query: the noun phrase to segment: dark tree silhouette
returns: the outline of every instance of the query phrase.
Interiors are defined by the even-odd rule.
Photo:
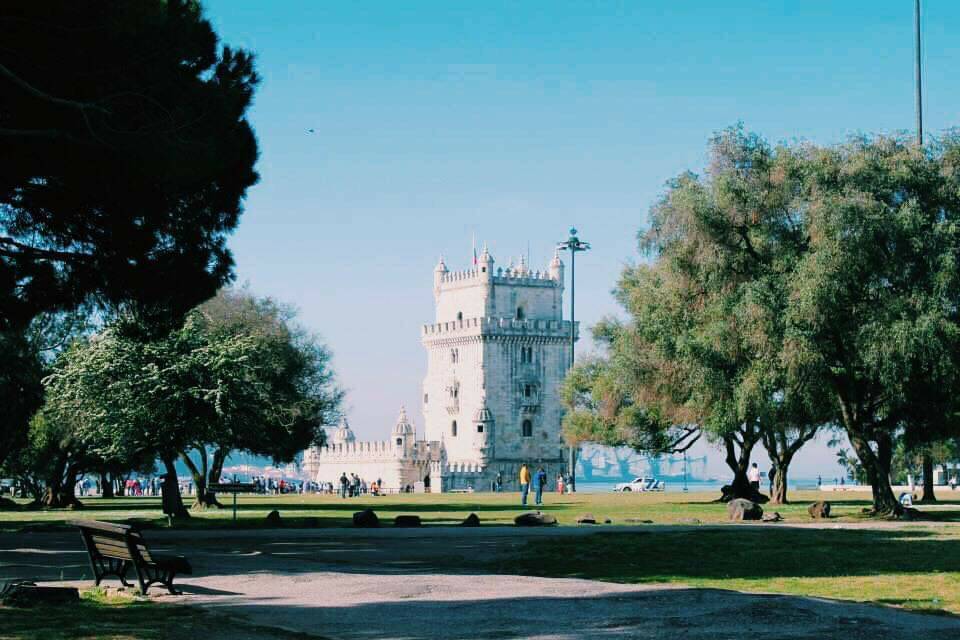
[[[220,46],[198,3],[187,0],[103,0],[98,2],[10,0],[0,4],[0,242],[0,331],[9,347],[39,314],[68,311],[87,301],[102,308],[126,308],[158,321],[158,326],[175,326],[186,311],[209,297],[232,276],[232,259],[225,239],[238,223],[246,190],[256,182],[257,141],[245,115],[258,80],[250,53]],[[0,408],[0,442],[18,442],[26,422]],[[10,385],[24,382],[0,377],[0,398],[24,392]]]

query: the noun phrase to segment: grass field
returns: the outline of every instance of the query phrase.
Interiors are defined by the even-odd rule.
[[[353,512],[369,507],[374,509],[386,524],[397,514],[419,514],[426,525],[455,525],[471,512],[477,513],[483,524],[510,524],[520,511],[518,494],[472,494],[412,494],[344,499],[335,496],[299,495],[275,496],[240,496],[238,502],[238,523],[233,523],[229,497],[224,497],[225,508],[195,512],[189,521],[175,523],[175,527],[264,527],[267,513],[278,509],[285,526],[345,527],[351,525]],[[578,516],[589,512],[601,520],[609,518],[614,525],[646,523],[661,524],[720,523],[726,521],[726,505],[713,502],[717,494],[710,493],[608,494],[582,494],[572,495],[547,494],[541,510],[556,515],[561,525],[573,525]],[[123,498],[105,499],[83,499],[83,508],[76,510],[43,510],[28,508],[0,511],[0,531],[63,526],[67,520],[88,518],[122,522],[137,522],[165,528],[167,523],[161,512],[159,498]],[[832,495],[809,491],[792,493],[793,503],[788,505],[766,505],[765,510],[778,512],[790,523],[810,522],[805,508],[812,501],[825,498],[831,501],[837,521],[846,522],[865,519],[861,512],[869,503],[869,495],[849,493]],[[935,520],[960,522],[960,500],[943,502],[924,514]]]
[[[617,535],[597,535],[582,539],[559,538],[546,544],[527,543],[513,558],[499,561],[498,571],[555,577],[575,577],[626,583],[666,583],[754,592],[813,596],[900,606],[930,613],[960,614],[960,527],[911,524],[893,528],[802,529],[790,527],[713,527],[691,530],[665,530]]]
[[[869,505],[867,494],[829,494],[836,517],[816,528],[799,528],[773,524],[750,526],[657,527],[671,524],[712,525],[726,523],[726,505],[713,502],[714,494],[581,494],[574,496],[548,495],[543,510],[555,515],[562,525],[574,525],[579,514],[590,513],[600,520],[608,518],[616,525],[647,523],[653,525],[640,531],[582,536],[522,540],[507,554],[492,561],[478,557],[436,557],[426,563],[439,570],[471,570],[557,577],[577,577],[625,583],[658,583],[822,597],[878,603],[941,614],[960,615],[960,501],[945,500],[933,507],[920,506],[925,521],[889,523],[868,518],[860,512]],[[265,515],[276,508],[286,526],[349,527],[353,511],[372,506],[386,525],[397,514],[419,514],[427,527],[455,524],[474,511],[485,525],[509,524],[521,510],[516,494],[439,494],[342,499],[325,496],[240,497],[238,524],[233,524],[231,508],[194,513],[190,521],[175,524],[176,528],[266,527]],[[38,510],[22,508],[0,512],[0,530],[16,531],[66,527],[66,520],[90,518],[167,527],[157,498],[118,498],[110,500],[88,499],[80,510]],[[138,625],[147,620],[167,620],[176,627],[213,625],[215,621],[202,617],[177,621],[175,616],[201,616],[175,607],[138,608],[138,603],[116,606],[99,600],[81,604],[92,612],[84,620],[102,620],[104,625]],[[787,524],[811,523],[805,506],[824,495],[814,492],[795,492],[792,505],[765,507],[780,512]],[[2,612],[0,630],[31,624],[47,625],[52,631],[35,636],[48,638],[85,637],[58,633],[55,619],[32,619],[19,613]],[[149,630],[139,637],[179,637],[175,635],[150,635]],[[216,623],[229,629],[229,621]],[[128,637],[118,631],[113,637]]]
[[[81,593],[81,602],[75,605],[21,609],[0,607],[0,640],[86,640],[99,639],[122,640],[193,640],[199,636],[212,640],[246,640],[256,638],[260,640],[292,640],[305,637],[301,634],[283,632],[276,629],[265,629],[250,625],[248,621],[190,606],[158,604],[146,599],[123,594],[109,594],[98,587]]]

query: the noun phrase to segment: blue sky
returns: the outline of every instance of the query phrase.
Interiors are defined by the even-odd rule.
[[[713,132],[738,122],[774,141],[807,140],[831,144],[859,132],[893,132],[913,128],[913,0],[867,0],[568,2],[393,2],[206,0],[206,11],[224,42],[256,51],[262,82],[251,117],[261,143],[260,183],[250,191],[242,223],[231,241],[239,278],[255,291],[297,305],[305,325],[322,335],[334,350],[336,368],[348,394],[345,408],[359,437],[384,437],[403,402],[421,427],[417,398],[426,363],[418,328],[432,317],[432,269],[441,251],[451,268],[468,266],[471,234],[488,243],[499,264],[530,249],[533,264],[544,264],[570,224],[595,248],[578,259],[578,318],[589,324],[617,309],[609,293],[624,263],[637,259],[635,236],[669,177],[704,166],[706,141]],[[934,133],[957,124],[960,2],[928,0],[924,3],[925,129]],[[817,445],[797,460],[799,474],[832,473],[832,453]]]

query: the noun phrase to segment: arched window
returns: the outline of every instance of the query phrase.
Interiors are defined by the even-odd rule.
[[[519,320],[523,320],[524,318],[524,310],[522,306],[518,307],[517,306],[516,315],[516,319]]]
[[[477,432],[479,433],[483,433],[484,431],[484,425],[482,424],[478,424],[477,427]]]
[[[531,385],[527,384],[524,388],[524,396],[528,398],[532,396],[532,390]]]
[[[458,432],[458,428],[457,423],[456,421],[453,421],[451,427],[451,432],[453,437],[456,437]]]
[[[397,447],[398,446],[402,446],[403,442],[403,439],[399,437],[396,440]]]
[[[533,429],[532,422],[528,419],[522,421],[522,437],[532,437]]]
[[[453,363],[457,363],[459,359],[459,350],[457,349],[451,349],[450,355],[452,364]]]
[[[463,315],[462,312],[457,312],[457,320],[461,320],[463,319]]]

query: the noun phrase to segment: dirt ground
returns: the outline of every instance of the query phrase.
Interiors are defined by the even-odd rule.
[[[890,608],[792,596],[746,594],[730,591],[605,583],[596,581],[496,575],[462,568],[513,551],[532,537],[549,544],[551,536],[592,535],[590,529],[562,528],[541,530],[436,528],[430,529],[358,531],[336,530],[146,532],[156,550],[188,555],[196,572],[180,581],[185,596],[156,595],[158,602],[188,603],[250,622],[253,637],[315,637],[359,640],[389,638],[409,640],[491,638],[577,639],[585,638],[718,639],[890,639],[928,637],[960,639],[960,619],[917,614]],[[27,578],[90,586],[90,571],[77,533],[21,533],[0,535],[0,580]]]

